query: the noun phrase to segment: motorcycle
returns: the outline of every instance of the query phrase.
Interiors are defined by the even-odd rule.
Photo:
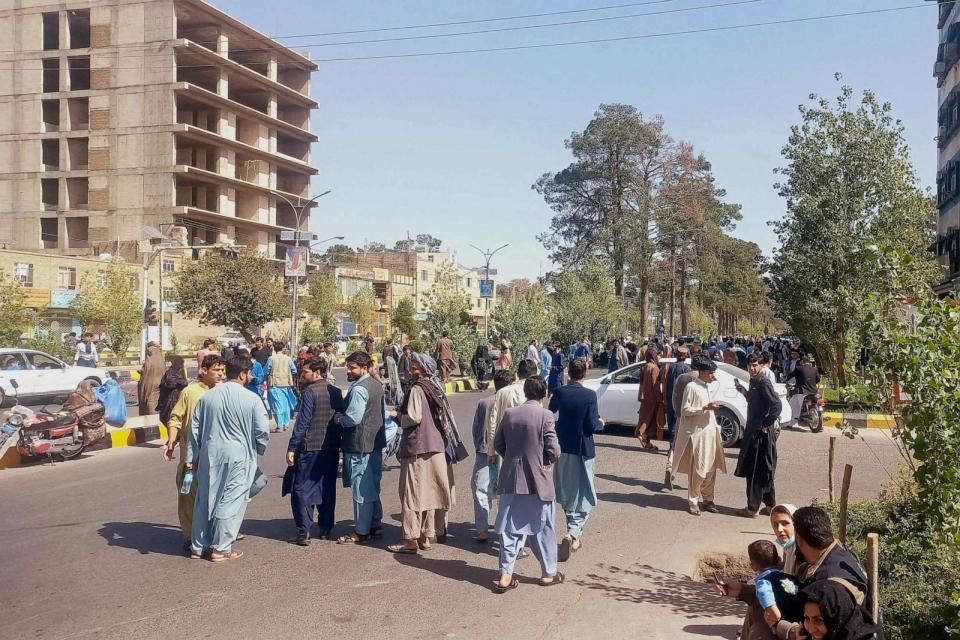
[[[19,405],[15,396],[13,408],[6,413],[0,443],[0,449],[5,451],[15,439],[17,448],[21,456],[66,460],[79,456],[85,448],[105,435],[104,406],[95,400],[91,402],[88,396],[92,396],[91,384],[86,387],[82,386],[68,398],[64,408],[55,413],[42,408],[40,415],[31,409]],[[10,384],[16,392],[19,384],[13,379]]]
[[[818,393],[804,395],[800,405],[798,414],[795,418],[794,424],[808,428],[813,433],[820,433],[823,429],[824,400]],[[791,399],[797,396],[796,390],[793,385],[788,385]],[[792,407],[796,405],[791,401]]]

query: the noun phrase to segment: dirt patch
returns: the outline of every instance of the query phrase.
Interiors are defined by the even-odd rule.
[[[695,581],[714,583],[714,571],[719,572],[723,577],[745,583],[753,579],[755,575],[750,566],[749,560],[746,554],[724,553],[704,553],[699,556],[691,576]]]

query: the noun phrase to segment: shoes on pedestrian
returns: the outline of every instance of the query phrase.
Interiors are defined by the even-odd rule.
[[[715,503],[711,501],[706,501],[701,504],[701,509],[708,512],[713,513],[719,513],[719,510]]]
[[[688,512],[692,515],[696,516],[700,516],[701,512],[698,506],[690,504],[688,507]]]
[[[329,529],[320,528],[317,535],[315,537],[321,540],[329,540],[333,539],[331,532]]]
[[[563,584],[565,580],[564,574],[558,571],[553,577],[552,581],[546,582],[541,578],[538,582],[539,586],[545,587],[549,587],[561,584]]]
[[[241,533],[239,533],[236,538],[236,542],[237,540],[238,542],[246,539],[246,535]]]
[[[187,555],[192,555],[192,544],[190,540],[185,540],[182,546],[183,552]]]
[[[399,554],[418,555],[418,548],[410,548],[403,544],[392,544],[387,546],[387,550],[395,554]]]
[[[573,539],[569,536],[565,536],[558,546],[558,562],[564,562],[568,561],[572,552],[571,550]]]
[[[309,546],[310,542],[310,536],[309,531],[303,529],[299,529],[296,536],[289,541],[303,547]]]
[[[498,581],[494,583],[494,593],[500,594],[504,594],[509,591],[513,590],[519,587],[519,580],[513,578],[510,584],[506,586],[501,585]]]
[[[674,487],[673,482],[673,475],[669,470],[665,472],[664,483],[664,489],[667,491],[673,491]]]
[[[530,557],[531,553],[526,548],[522,548],[518,555],[518,559],[521,559]]]
[[[741,517],[754,519],[758,517],[758,513],[753,511],[748,508],[744,508],[744,509],[738,513]]]
[[[763,506],[765,507],[762,507],[759,513],[764,516],[770,516],[772,511],[772,508],[768,506]]]
[[[211,562],[221,562],[238,559],[243,556],[243,551],[237,549],[233,549],[226,553],[221,553],[212,551],[209,558]]]

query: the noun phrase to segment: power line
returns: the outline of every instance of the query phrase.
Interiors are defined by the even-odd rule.
[[[437,34],[431,34],[390,38],[345,41],[339,42],[307,44],[301,46],[314,47],[321,47],[391,42],[439,38],[518,31],[620,20],[649,16],[670,14],[756,3],[764,1],[765,0],[734,0],[736,1],[715,4],[622,15],[530,25]]]
[[[811,22],[866,15],[880,14],[918,9],[937,8],[937,4],[924,3],[906,6],[828,14],[722,26],[606,38],[484,48],[398,54],[390,54],[363,56],[351,56],[313,59],[312,62],[336,62],[415,58],[526,50],[617,42],[739,30],[762,27]],[[221,68],[219,64],[176,65],[178,69]],[[130,67],[109,66],[105,68],[132,70],[142,69],[142,65]],[[142,60],[141,56],[114,56],[114,59],[127,58]],[[281,67],[291,66],[299,68],[301,65],[277,63]],[[0,65],[16,63],[14,61],[0,61]],[[84,71],[93,69],[90,67],[73,67]],[[956,3],[960,0],[949,0],[940,4]],[[143,51],[145,55],[160,53]]]
[[[464,54],[536,49],[648,39],[675,36],[728,31],[787,24],[793,24],[855,16],[886,13],[913,9],[937,7],[939,5],[923,4],[889,8],[858,11],[752,23],[648,34],[607,38],[514,46],[403,54],[396,54],[314,59],[314,62],[333,62],[375,60],[459,55]],[[950,0],[955,2],[960,0]]]

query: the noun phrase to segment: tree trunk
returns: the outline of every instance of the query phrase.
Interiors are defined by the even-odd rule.
[[[680,330],[683,335],[687,335],[688,331],[688,319],[687,296],[687,278],[685,261],[681,258],[680,283]]]
[[[640,282],[640,331],[641,335],[646,336],[647,330],[648,299],[649,283],[649,274],[645,272],[641,275]]]
[[[834,373],[833,377],[839,387],[845,387],[847,384],[845,365],[846,357],[845,340],[841,338],[834,343]]]

